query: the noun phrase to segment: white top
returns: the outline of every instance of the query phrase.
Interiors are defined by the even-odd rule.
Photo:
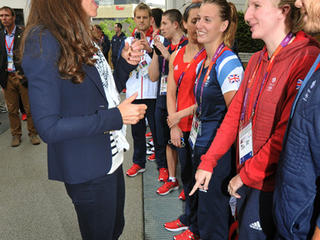
[[[120,97],[115,85],[115,84],[111,69],[104,56],[102,52],[97,44],[94,46],[98,48],[97,54],[92,58],[96,59],[95,66],[100,76],[105,93],[107,100],[109,109],[117,106],[120,102]],[[110,131],[110,140],[112,159],[112,163],[111,168],[107,174],[111,174],[117,170],[123,161],[123,155],[124,149],[129,151],[129,144],[126,139],[126,125],[123,126],[121,130]]]
[[[152,59],[151,58],[148,54],[146,50],[144,50],[144,56],[142,56],[137,68],[131,72],[131,74],[127,82],[126,83],[126,97],[128,98],[135,93],[138,92],[138,95],[136,99],[156,99],[157,95],[157,89],[158,85],[157,81],[153,83],[150,79],[148,72],[148,68],[150,64]],[[124,41],[130,44],[131,46],[131,44],[134,39],[134,37],[129,37]],[[147,40],[150,44],[150,37],[147,37]]]

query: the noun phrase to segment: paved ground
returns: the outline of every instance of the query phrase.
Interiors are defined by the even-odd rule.
[[[0,135],[0,150],[1,154],[0,163],[0,239],[7,240],[33,240],[37,239],[46,240],[76,240],[80,239],[80,235],[73,206],[66,194],[63,183],[47,180],[46,144],[42,143],[38,146],[33,146],[29,141],[24,124],[22,143],[19,147],[15,148],[10,147],[11,136],[9,130],[6,131]],[[139,240],[144,238],[143,227],[142,176],[137,176],[136,178],[130,179],[126,178],[126,205],[125,209],[126,221],[126,225],[121,240]],[[130,163],[128,160],[132,153],[130,150],[126,155],[123,169],[127,169]],[[0,121],[6,118],[6,114],[0,114]]]

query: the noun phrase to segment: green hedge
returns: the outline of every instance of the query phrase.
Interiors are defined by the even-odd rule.
[[[135,23],[133,19],[131,18],[125,18],[127,19],[117,20],[105,20],[99,24],[101,27],[103,31],[109,38],[110,40],[113,38],[111,37],[115,35],[114,27],[115,23],[121,22],[119,23],[121,23],[123,27],[122,30],[126,35],[126,36],[130,36],[135,27]]]
[[[251,34],[250,27],[245,23],[244,18],[244,13],[240,12],[238,12],[238,26],[236,36],[236,38],[238,42],[238,51],[241,52],[247,52],[251,53],[256,52],[262,49],[264,45],[263,41],[261,40],[255,40],[251,38]]]

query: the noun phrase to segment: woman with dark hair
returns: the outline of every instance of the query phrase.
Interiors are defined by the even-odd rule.
[[[223,157],[236,140],[238,149],[237,160],[238,174],[229,181],[228,190],[232,197],[237,198],[236,202],[239,222],[239,239],[244,240],[274,239],[276,231],[273,221],[272,210],[272,203],[275,180],[275,175],[292,103],[299,87],[299,82],[303,80],[319,52],[317,42],[301,31],[302,19],[299,9],[294,6],[294,0],[249,0],[245,18],[252,31],[252,38],[263,40],[265,44],[264,48],[252,56],[246,69],[243,82],[232,102],[225,117],[214,138],[208,151],[201,157],[201,161],[196,174],[196,183],[193,189],[192,194],[197,189],[210,192],[210,184],[216,184],[214,178],[220,166],[227,162]],[[203,4],[221,2],[221,0],[205,0]]]
[[[134,124],[143,117],[146,109],[146,105],[135,105],[130,103],[135,99],[135,95],[121,103],[115,84],[114,78],[118,81],[125,81],[131,69],[135,68],[132,64],[137,64],[140,60],[142,46],[138,42],[130,47],[126,46],[119,61],[120,72],[116,69],[113,76],[110,68],[98,45],[94,43],[90,29],[90,17],[96,16],[98,7],[93,0],[31,0],[30,14],[22,43],[22,65],[28,79],[31,110],[34,118],[35,125],[41,137],[48,145],[48,163],[49,179],[56,180],[64,182],[68,194],[72,200],[76,210],[82,238],[88,240],[109,240],[118,239],[122,232],[124,224],[124,181],[122,167],[124,149],[128,149],[128,144],[125,138],[125,131],[124,124]]]
[[[239,59],[231,50],[234,40],[237,24],[237,13],[234,5],[224,0],[218,1],[204,1],[200,8],[199,15],[199,19],[196,26],[197,32],[197,41],[204,46],[206,54],[203,60],[198,64],[197,73],[195,78],[194,91],[196,101],[196,105],[187,108],[175,114],[179,120],[183,117],[194,113],[190,135],[189,142],[193,150],[192,157],[192,166],[190,175],[190,179],[194,179],[195,172],[200,162],[200,156],[206,152],[212,141],[227,111],[232,99],[239,87],[243,76],[243,69]],[[190,214],[189,223],[181,222],[188,226],[188,230],[176,236],[175,239],[187,239],[191,236],[195,239],[228,239],[229,220],[230,218],[228,203],[229,203],[229,195],[224,189],[226,180],[230,179],[232,172],[232,159],[231,149],[223,156],[224,161],[219,165],[207,192],[199,192],[194,196],[190,196]],[[186,193],[189,194],[194,181],[190,182]],[[175,117],[169,115],[169,124],[172,125]]]

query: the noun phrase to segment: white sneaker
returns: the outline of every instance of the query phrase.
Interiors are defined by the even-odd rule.
[[[154,153],[154,147],[150,148],[147,148],[146,153],[148,155],[150,155]]]
[[[154,143],[152,139],[151,141],[147,142],[146,145],[147,148],[150,148],[154,147]]]

